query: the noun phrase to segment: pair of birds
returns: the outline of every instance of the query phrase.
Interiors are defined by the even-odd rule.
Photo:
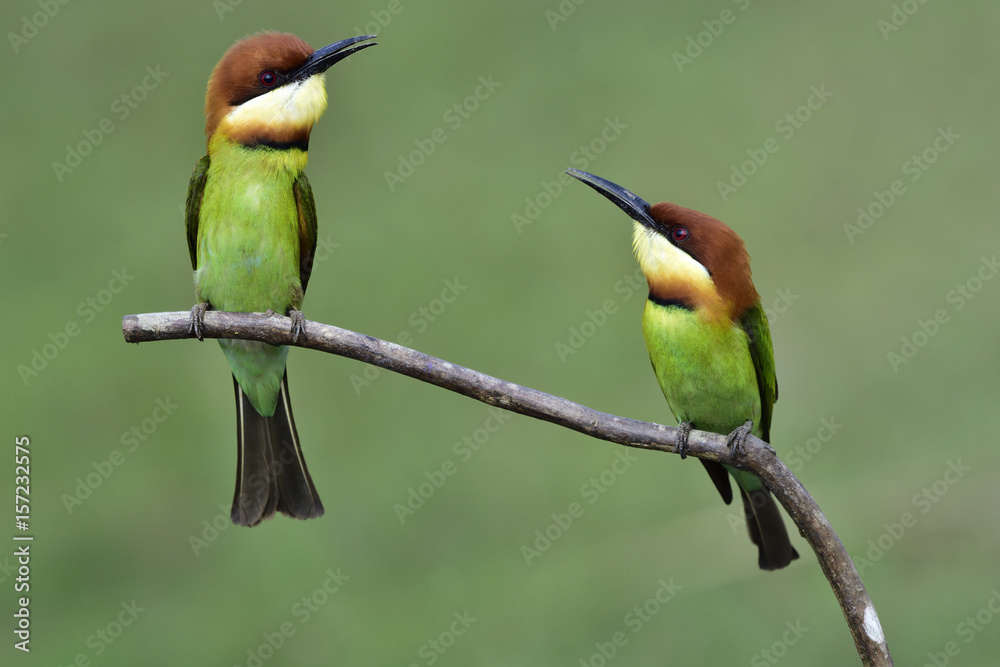
[[[186,211],[187,233],[198,303],[192,310],[192,328],[200,339],[203,314],[209,308],[227,311],[271,311],[291,315],[295,334],[302,332],[301,302],[309,279],[318,236],[312,191],[304,172],[311,129],[327,107],[323,72],[356,51],[375,45],[372,35],[351,38],[314,50],[292,34],[265,32],[241,40],[228,50],[211,74],[206,99],[207,155],[198,161],[190,183]],[[650,288],[642,323],[652,365],[671,410],[683,428],[735,434],[737,439],[750,431],[767,442],[773,405],[778,395],[768,323],[751,278],[749,256],[735,231],[711,216],[669,203],[651,205],[624,188],[586,172],[570,169],[570,174],[608,198],[634,220],[633,246]],[[279,512],[302,520],[321,516],[324,510],[305,464],[292,416],[285,366],[289,348],[237,340],[220,340],[234,376],[238,422],[238,469],[231,521],[251,527]],[[738,483],[752,540],[759,548],[760,568],[779,569],[798,556],[791,545],[777,505],[759,479],[744,471],[702,460],[727,505],[733,498],[729,475]]]

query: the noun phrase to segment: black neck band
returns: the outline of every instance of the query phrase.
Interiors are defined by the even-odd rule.
[[[664,307],[675,307],[690,311],[695,310],[690,303],[680,298],[661,298],[649,293],[648,300],[655,304]]]

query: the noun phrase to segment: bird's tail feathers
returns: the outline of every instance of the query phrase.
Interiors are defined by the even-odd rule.
[[[788,566],[792,560],[799,558],[799,555],[791,544],[778,505],[769,491],[765,487],[749,491],[740,488],[748,528],[751,540],[759,549],[759,567],[765,570],[775,570]]]
[[[294,423],[285,372],[282,378],[277,406],[272,416],[266,417],[259,414],[234,378],[237,408],[238,461],[236,483],[231,515],[234,525],[253,526],[271,517],[278,511],[294,518],[305,519],[323,516],[324,510],[305,463]]]

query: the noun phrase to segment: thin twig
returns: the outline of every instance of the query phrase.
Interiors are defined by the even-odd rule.
[[[421,380],[507,410],[560,425],[600,439],[631,447],[676,453],[680,435],[677,428],[628,419],[593,410],[568,400],[495,378],[390,342],[313,321],[305,321],[305,334],[293,343],[290,318],[258,313],[205,312],[203,334],[206,338],[233,338],[259,341],[276,345],[292,345],[348,357]],[[769,445],[751,435],[745,440],[745,455],[731,457],[725,435],[692,430],[687,443],[686,453],[698,458],[724,463],[756,474],[780,502],[816,554],[822,570],[829,581],[845,615],[863,665],[877,667],[893,665],[875,609],[854,564],[820,508],[790,470],[777,458]],[[123,320],[124,340],[134,343],[192,337],[189,311],[128,315]]]

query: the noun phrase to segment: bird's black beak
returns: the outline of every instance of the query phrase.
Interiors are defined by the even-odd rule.
[[[328,68],[358,51],[377,44],[373,42],[351,46],[359,42],[374,38],[375,34],[345,39],[323,47],[310,54],[302,65],[290,74],[288,80],[292,81],[305,79],[313,75],[325,72]]]
[[[567,173],[595,190],[611,201],[633,219],[649,229],[657,230],[657,225],[650,213],[650,204],[630,191],[612,182],[589,173],[568,167]]]

